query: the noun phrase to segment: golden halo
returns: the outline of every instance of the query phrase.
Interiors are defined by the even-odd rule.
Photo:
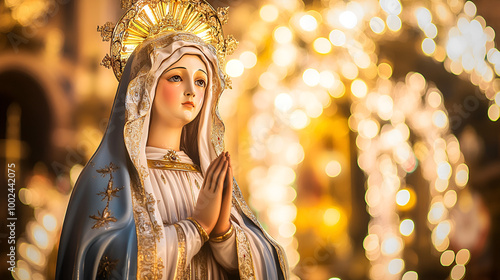
[[[113,28],[113,23],[109,22],[98,28],[104,41],[109,41],[111,38],[110,51],[111,55],[106,55],[101,64],[108,68],[112,68],[117,79],[120,80],[124,68],[128,59],[137,46],[150,37],[167,32],[181,32],[194,34],[201,38],[204,42],[213,46],[216,50],[220,65],[224,65],[225,56],[232,53],[236,47],[237,42],[231,35],[224,39],[222,27],[227,21],[227,13],[228,7],[216,10],[204,0],[139,0],[129,8]]]

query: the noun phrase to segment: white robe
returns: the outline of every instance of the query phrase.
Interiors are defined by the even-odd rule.
[[[228,279],[228,272],[238,274],[238,257],[236,235],[235,233],[227,240],[219,243],[209,242],[202,247],[200,235],[192,222],[185,219],[192,216],[203,180],[201,173],[194,171],[184,171],[149,168],[149,175],[163,224],[164,231],[167,242],[166,250],[167,264],[165,271],[169,280],[183,272],[184,277],[194,279]],[[260,257],[261,252],[273,250],[269,244],[260,242],[253,232],[245,226],[240,216],[233,206],[232,211],[232,223],[241,226],[250,244],[254,270],[257,279],[266,279],[265,260]],[[184,272],[175,270],[182,270],[177,266],[179,255],[180,245],[178,234],[174,224],[180,225],[184,233],[186,241],[185,246],[186,258]],[[155,147],[146,147],[146,155],[148,160],[161,160],[168,150]],[[182,151],[177,153],[181,162],[193,164],[192,160]]]

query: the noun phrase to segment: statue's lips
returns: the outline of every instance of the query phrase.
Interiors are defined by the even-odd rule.
[[[194,108],[195,106],[193,102],[189,101],[186,102],[180,104],[182,104],[182,105]]]

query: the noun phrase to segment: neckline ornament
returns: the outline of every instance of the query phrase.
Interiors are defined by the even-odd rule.
[[[110,41],[110,54],[106,54],[100,65],[114,70],[115,76],[119,82],[128,59],[135,49],[146,39],[174,32],[191,33],[202,39],[205,43],[214,47],[220,66],[225,65],[225,59],[227,55],[231,55],[237,47],[238,43],[233,36],[229,34],[225,39],[223,34],[222,25],[227,23],[229,7],[214,9],[206,0],[121,0],[121,7],[126,10],[124,14],[116,24],[109,22],[97,27],[97,31],[101,33],[102,41]],[[228,75],[224,72],[224,78],[226,82],[226,87],[231,88],[231,83]]]

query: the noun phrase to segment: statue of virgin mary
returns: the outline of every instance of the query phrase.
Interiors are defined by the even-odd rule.
[[[110,23],[100,28],[104,39],[111,39],[111,56],[106,56],[103,64],[112,68],[119,82],[108,126],[98,149],[82,171],[73,191],[67,210],[59,245],[56,279],[288,279],[288,268],[283,249],[264,230],[244,200],[232,173],[229,154],[224,151],[224,125],[218,113],[218,102],[228,80],[222,69],[225,55],[231,52],[235,44],[232,37],[223,38],[221,24],[226,22],[227,9],[215,10],[203,0],[140,0],[134,3],[126,2],[128,10],[113,29]]]

